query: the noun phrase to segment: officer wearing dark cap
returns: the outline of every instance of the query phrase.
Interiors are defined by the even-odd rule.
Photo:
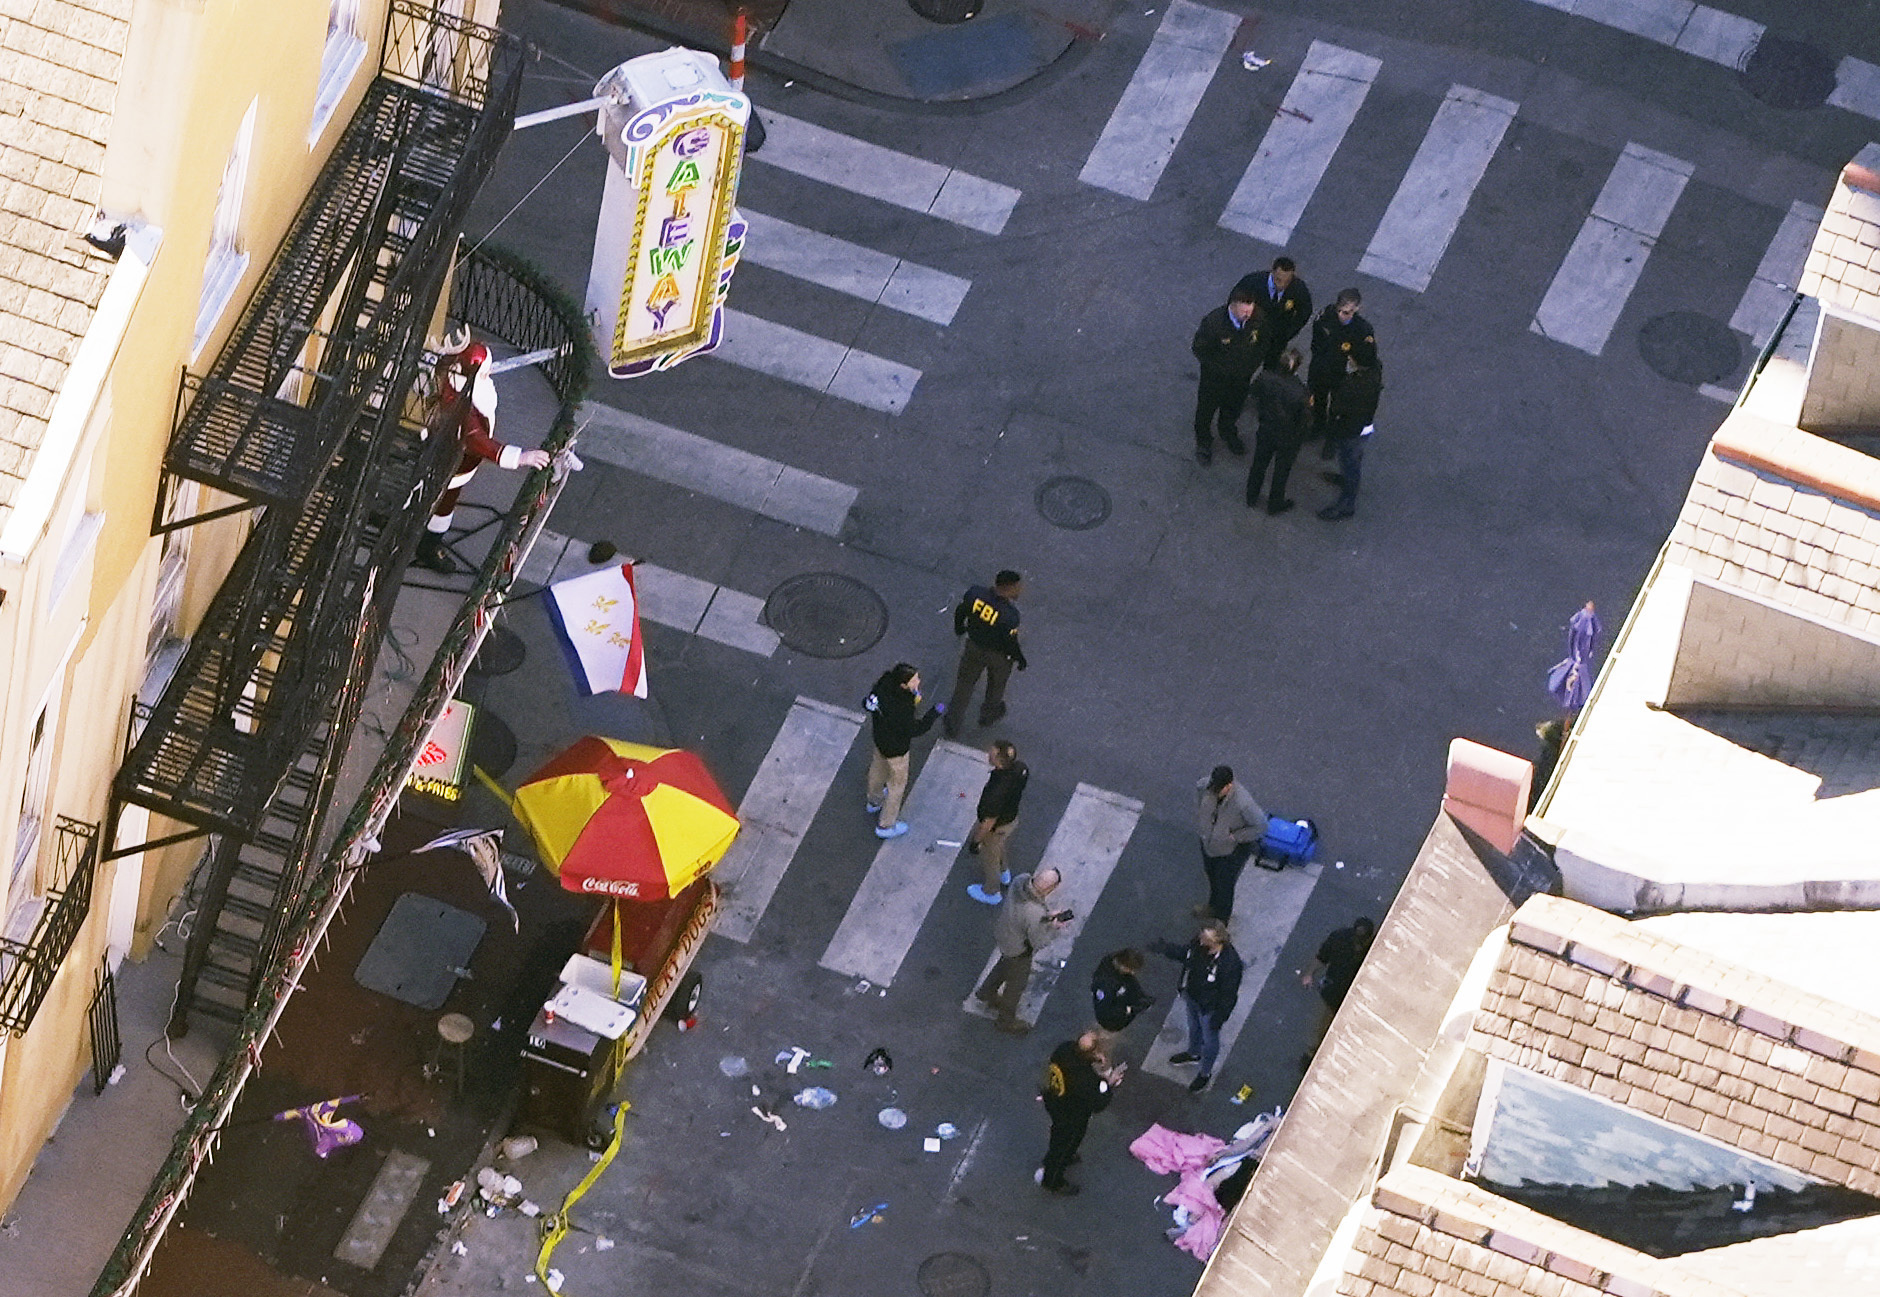
[[[1020,616],[1015,604],[1022,592],[1022,576],[1010,569],[999,571],[991,588],[976,585],[967,590],[954,611],[954,632],[963,639],[954,690],[946,711],[944,727],[949,737],[957,737],[962,717],[983,673],[987,679],[986,692],[978,717],[979,726],[995,725],[1007,712],[1003,694],[1013,666],[1023,671],[1028,665],[1018,638]]]
[[[1340,291],[1333,305],[1327,307],[1314,323],[1307,386],[1313,413],[1313,435],[1325,435],[1330,393],[1343,381],[1353,349],[1364,344],[1376,348],[1373,326],[1358,312],[1362,301],[1360,292],[1353,287]],[[1321,458],[1331,458],[1333,451],[1328,440],[1321,452]]]

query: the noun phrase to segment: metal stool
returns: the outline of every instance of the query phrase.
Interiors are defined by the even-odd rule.
[[[425,1070],[428,1077],[435,1079],[450,1074],[454,1094],[460,1095],[465,1078],[466,1066],[466,1046],[473,1036],[475,1029],[473,1021],[461,1013],[446,1013],[439,1018],[436,1025],[437,1037],[431,1060]]]

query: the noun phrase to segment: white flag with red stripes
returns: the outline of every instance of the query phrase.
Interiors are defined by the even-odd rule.
[[[585,694],[620,690],[645,699],[649,693],[632,564],[622,564],[552,584],[547,592],[551,617],[570,657],[573,673]]]

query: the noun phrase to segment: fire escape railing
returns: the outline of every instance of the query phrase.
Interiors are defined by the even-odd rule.
[[[55,825],[56,841],[54,875],[41,902],[42,908],[30,936],[23,942],[0,937],[0,1033],[24,1035],[42,1004],[90,912],[98,853],[98,826],[60,816]]]
[[[523,68],[517,40],[408,0],[393,0],[380,71],[210,373],[196,383],[165,460],[170,472],[240,495],[267,507],[113,786],[118,798],[203,829],[243,836],[251,833],[341,689],[365,586],[389,602],[422,523],[423,505],[439,491],[452,454],[441,438],[423,439],[410,409],[429,323],[459,229],[511,126]],[[331,335],[317,332],[330,313]],[[322,354],[305,357],[311,339]]]
[[[566,481],[567,464],[559,459],[553,467],[531,473],[449,630],[327,853],[306,858],[266,939],[269,956],[233,1042],[205,1086],[92,1291],[94,1297],[128,1297],[139,1283],[162,1237],[181,1209],[199,1172],[211,1156],[249,1077],[260,1067],[264,1047],[372,851],[432,728],[458,687]],[[556,453],[574,442],[574,411],[584,395],[595,359],[580,310],[517,259],[485,247],[463,257],[454,285],[451,315],[523,350],[556,350],[561,357],[544,371],[562,404],[543,447]]]

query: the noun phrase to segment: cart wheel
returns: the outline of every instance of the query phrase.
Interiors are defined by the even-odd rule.
[[[696,1010],[702,996],[702,977],[697,971],[687,973],[682,979],[662,1014],[662,1018],[667,1021],[677,1022],[691,1017]]]

